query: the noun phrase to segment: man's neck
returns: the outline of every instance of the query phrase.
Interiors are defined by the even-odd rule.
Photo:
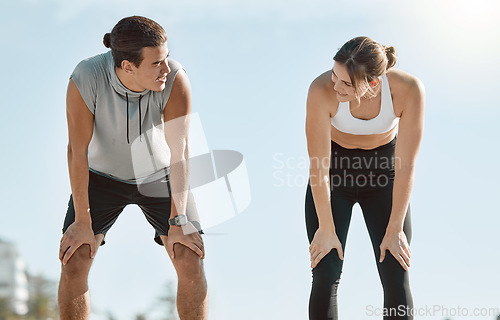
[[[130,74],[126,73],[123,69],[115,67],[115,72],[120,82],[128,89],[135,92],[142,92],[146,89],[144,88],[140,88],[135,82]]]

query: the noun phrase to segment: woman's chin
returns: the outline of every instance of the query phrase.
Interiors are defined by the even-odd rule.
[[[338,101],[343,102],[345,102],[351,100],[349,95],[347,94],[342,94],[338,92],[336,92],[336,94]]]

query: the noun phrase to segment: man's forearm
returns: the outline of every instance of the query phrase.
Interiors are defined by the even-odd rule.
[[[88,194],[89,173],[88,158],[86,153],[80,152],[75,152],[68,148],[68,165],[70,181],[75,212],[75,221],[80,222],[91,223],[90,210]]]
[[[170,180],[172,199],[172,208],[170,218],[174,217],[181,214],[184,215],[186,214],[186,207],[189,184],[189,167],[187,159],[172,159],[172,163],[170,167]]]

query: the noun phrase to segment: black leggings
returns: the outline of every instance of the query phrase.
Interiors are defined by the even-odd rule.
[[[394,161],[395,139],[389,143],[372,150],[354,149],[346,149],[333,142],[330,167],[331,199],[331,205],[336,232],[344,250],[353,207],[356,202],[360,204],[372,244],[375,255],[377,267],[384,291],[384,319],[413,319],[410,312],[413,307],[412,297],[409,286],[408,272],[404,270],[397,260],[387,251],[383,262],[379,264],[380,251],[379,247],[385,234],[392,208],[392,196],[394,177],[394,165],[398,165],[398,161]],[[313,279],[309,305],[309,320],[338,320],[337,303],[337,289],[341,275],[343,262],[339,258],[336,250],[332,250],[324,257],[312,271]],[[305,202],[305,213],[307,232],[310,244],[319,225],[310,184],[308,185]],[[411,237],[410,210],[408,207],[403,229],[410,243]]]

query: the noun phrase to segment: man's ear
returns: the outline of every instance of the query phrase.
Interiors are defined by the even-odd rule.
[[[134,64],[131,62],[127,60],[122,60],[121,65],[121,69],[125,71],[126,73],[130,74],[134,74],[135,68]]]

